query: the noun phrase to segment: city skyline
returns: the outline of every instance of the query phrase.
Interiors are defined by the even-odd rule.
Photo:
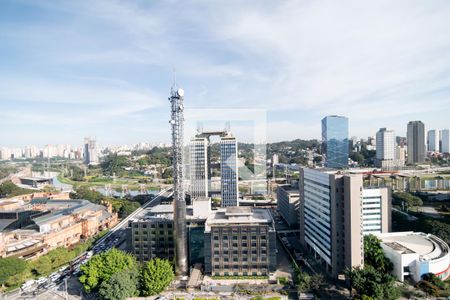
[[[422,120],[428,129],[439,130],[450,127],[446,117],[450,114],[448,79],[450,42],[446,30],[450,24],[450,7],[444,2],[377,2],[361,7],[358,3],[332,4],[290,2],[278,3],[224,3],[174,2],[147,4],[136,2],[63,2],[56,4],[49,1],[31,2],[4,1],[0,6],[1,69],[0,74],[0,126],[5,129],[0,132],[1,145],[10,147],[52,143],[79,144],[83,136],[96,136],[101,145],[136,143],[140,141],[168,142],[170,128],[167,123],[167,88],[173,80],[172,68],[177,68],[177,81],[186,91],[186,108],[258,108],[267,110],[268,141],[320,138],[320,121],[325,115],[337,114],[349,117],[349,136],[372,137],[380,127],[393,128],[399,136],[406,136],[406,124],[412,120]]]

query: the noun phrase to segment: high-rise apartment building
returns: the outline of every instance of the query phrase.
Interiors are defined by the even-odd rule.
[[[436,130],[429,130],[427,134],[427,139],[428,151],[433,152],[439,152],[439,138],[438,131]]]
[[[250,207],[227,207],[212,212],[206,221],[205,226],[204,244],[205,256],[205,273],[215,276],[267,276],[276,270],[276,234],[272,217],[267,209],[253,209]]]
[[[423,163],[425,160],[425,153],[426,155],[425,146],[425,128],[424,124],[420,121],[410,121],[407,126],[407,145],[408,157],[407,162],[410,164]]]
[[[348,130],[348,118],[341,116],[327,116],[322,119],[322,141],[323,153],[325,157],[325,166],[331,168],[347,168],[348,164],[349,151]]]
[[[450,153],[450,144],[449,133],[449,129],[442,129],[444,130],[440,130],[440,152],[443,153]]]
[[[234,206],[238,206],[238,198],[239,194],[238,189],[238,172],[237,141],[235,137],[229,135],[227,136],[221,137],[220,144],[220,160],[221,182],[221,187],[222,207]]]
[[[300,225],[300,242],[324,262],[334,277],[339,274],[347,267],[363,266],[363,235],[370,233],[388,232],[390,228],[390,193],[387,188],[363,189],[363,179],[361,174],[344,174],[333,171],[320,171],[301,167],[299,184],[300,190],[299,221]]]
[[[84,140],[83,156],[84,164],[87,165],[97,165],[99,162],[99,152],[96,144],[96,140],[88,137],[87,136]]]
[[[208,197],[208,186],[209,182],[208,173],[208,139],[203,137],[197,137],[192,139],[191,138],[189,156],[190,154],[190,194],[192,198],[203,197]]]

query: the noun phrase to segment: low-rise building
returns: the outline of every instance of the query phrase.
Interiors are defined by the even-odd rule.
[[[276,270],[276,235],[272,217],[267,209],[253,209],[249,207],[228,207],[212,212],[207,219],[205,225],[204,246],[205,254],[205,273],[215,276],[267,276]]]
[[[173,261],[174,257],[174,252],[175,246],[174,242],[173,205],[158,205],[146,210],[143,216],[131,222],[131,226],[132,240],[131,239],[132,250],[138,261],[144,262],[154,258],[164,258]]]
[[[417,282],[421,280],[423,275],[431,272],[443,280],[450,278],[450,249],[447,243],[434,235],[417,232],[394,232],[390,233],[376,234],[381,241],[381,246],[385,255],[393,264],[393,270],[392,274],[400,281],[404,281],[408,277]]]
[[[287,222],[289,226],[293,227],[298,226],[298,212],[299,198],[300,196],[298,188],[295,188],[291,185],[279,185],[277,189],[277,208],[279,212],[283,219]]]
[[[35,258],[48,251],[57,247],[68,247],[77,243],[84,239],[94,236],[100,231],[114,226],[118,221],[117,214],[112,213],[112,208],[110,204],[106,206],[94,204],[87,200],[52,200],[45,198],[35,199],[29,202],[22,200],[15,200],[16,203],[21,203],[21,206],[12,210],[6,210],[0,211],[0,230],[2,234],[2,241],[3,247],[0,247],[0,257],[4,257],[13,256],[27,258]],[[6,208],[12,208],[8,203]]]

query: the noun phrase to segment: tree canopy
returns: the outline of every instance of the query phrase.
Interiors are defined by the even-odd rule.
[[[17,258],[12,257],[8,257],[6,258],[0,258],[0,285],[4,285],[8,280],[11,277],[15,275],[24,271],[27,267],[27,263],[25,260]]]
[[[348,269],[346,273],[349,278],[351,283],[351,287],[358,293],[355,299],[380,299],[393,300],[398,298],[399,294],[398,290],[394,286],[395,281],[394,277],[386,273],[380,272],[371,266],[369,264],[363,268],[358,268]]]
[[[100,286],[99,290],[99,294],[102,299],[111,300],[123,300],[135,295],[138,293],[138,289],[137,285],[138,281],[138,272],[136,268],[131,270],[127,270],[113,274],[108,281],[104,281]]]
[[[155,258],[146,263],[142,266],[141,275],[141,292],[143,296],[150,296],[158,294],[168,287],[174,278],[173,266],[168,260],[164,259]]]
[[[109,280],[113,274],[124,271],[129,271],[137,269],[137,264],[135,258],[131,255],[114,248],[110,250],[94,256],[86,264],[81,267],[81,271],[83,272],[79,279],[86,291],[91,292],[98,289],[102,283]]]
[[[375,236],[371,234],[364,236],[364,264],[369,265],[373,267],[379,271],[383,273],[390,273],[393,268],[392,262],[384,255],[383,250],[380,244],[381,241]]]
[[[405,205],[405,209],[408,210],[413,207],[418,207],[423,205],[422,199],[418,197],[406,192],[397,192],[393,194],[393,199],[401,204],[403,203]]]

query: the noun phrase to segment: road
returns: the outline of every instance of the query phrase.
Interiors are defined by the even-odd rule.
[[[104,252],[114,247],[119,247],[126,240],[126,230],[128,226],[128,222],[137,216],[145,209],[163,198],[169,197],[172,193],[172,188],[163,190],[157,195],[120,222],[109,231],[106,235],[101,238],[93,245],[92,250],[85,252],[73,260],[67,268],[54,273],[46,278],[45,282],[40,284],[34,283],[28,288],[24,289],[18,289],[7,294],[0,295],[0,299],[41,299],[45,300],[56,299],[80,299],[81,286],[77,279],[78,272],[81,265],[87,262],[92,255],[97,253]],[[65,283],[67,280],[68,293],[65,292]]]

